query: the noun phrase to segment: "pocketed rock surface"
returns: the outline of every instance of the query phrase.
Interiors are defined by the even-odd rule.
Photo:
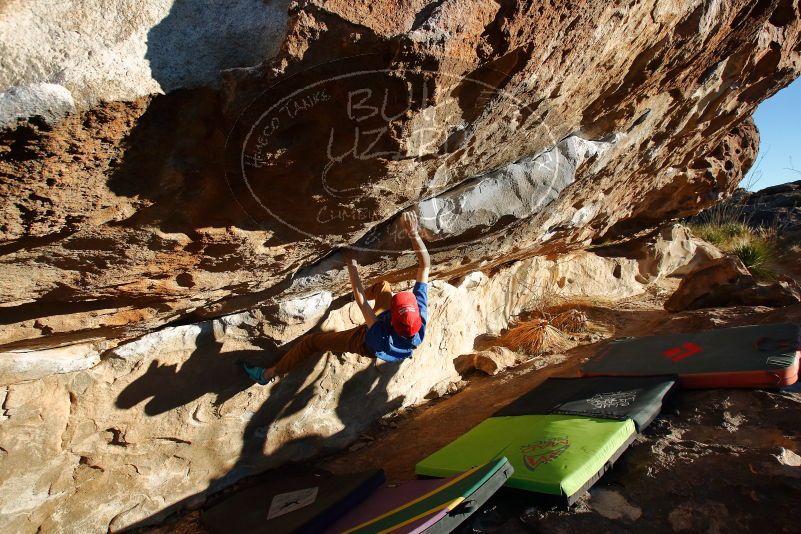
[[[455,0],[440,2],[293,2],[284,13],[280,3],[239,0],[222,14],[218,8],[150,1],[135,8],[120,0],[99,11],[92,2],[64,2],[48,17],[41,1],[4,3],[0,21],[12,36],[0,75],[2,101],[19,110],[22,87],[49,83],[70,92],[76,111],[60,120],[42,111],[10,121],[0,135],[1,348],[31,349],[85,341],[114,344],[175,321],[193,321],[266,306],[326,291],[338,296],[348,290],[338,250],[358,245],[366,279],[409,277],[413,260],[396,221],[401,210],[417,210],[433,253],[435,276],[448,278],[533,255],[562,254],[694,213],[730,194],[754,160],[759,137],[750,116],[758,104],[797,77],[799,70],[799,13],[795,0],[554,4],[537,5]],[[68,60],[60,67],[50,63],[55,54]]]
[[[672,227],[653,240],[668,248],[589,252],[587,247],[649,233],[671,219],[690,215],[728,196],[754,161],[759,137],[750,116],[760,102],[791,82],[801,72],[798,0],[673,1],[512,3],[483,0],[232,1],[216,2],[34,0],[0,2],[0,351],[0,528],[11,531],[99,532],[160,519],[177,505],[198,499],[260,469],[347,446],[374,420],[459,380],[452,361],[473,351],[476,336],[498,332],[548,294],[600,300],[627,298],[711,255]],[[273,362],[284,345],[313,328],[344,328],[360,321],[356,308],[344,306],[347,287],[342,248],[355,248],[366,284],[384,276],[396,284],[413,276],[415,262],[397,222],[402,210],[417,212],[433,258],[432,327],[416,360],[396,368],[374,367],[355,357],[325,355],[275,388],[250,388],[235,366],[239,358]]]

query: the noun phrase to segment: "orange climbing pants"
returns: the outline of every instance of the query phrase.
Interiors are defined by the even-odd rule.
[[[317,353],[328,351],[338,353],[349,352],[371,357],[375,357],[365,345],[365,339],[368,328],[366,324],[339,332],[321,332],[306,335],[289,350],[275,366],[276,375],[283,375],[297,366],[305,359]],[[379,281],[368,289],[365,293],[367,300],[375,300],[374,311],[376,316],[390,309],[392,296],[391,285],[385,281]]]

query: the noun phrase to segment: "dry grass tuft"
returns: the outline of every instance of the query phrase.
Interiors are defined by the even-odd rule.
[[[544,319],[534,319],[516,325],[504,334],[499,340],[502,344],[515,351],[530,354],[539,354],[547,352],[557,352],[567,350],[573,346],[564,333]]]
[[[550,320],[550,324],[563,332],[572,333],[580,333],[586,331],[588,322],[588,316],[583,312],[576,309],[570,309],[556,315]]]
[[[696,236],[716,246],[724,252],[737,256],[755,277],[761,279],[772,279],[776,277],[775,266],[780,237],[785,228],[785,222],[777,218],[769,225],[753,225],[742,201],[731,199],[715,206],[688,220],[688,226]]]

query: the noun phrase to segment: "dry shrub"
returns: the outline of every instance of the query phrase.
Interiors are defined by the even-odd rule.
[[[583,332],[587,329],[588,317],[584,312],[576,309],[570,309],[556,315],[551,319],[550,324],[563,332],[572,333],[578,333]]]
[[[724,252],[737,256],[755,277],[762,279],[772,279],[776,277],[774,266],[781,234],[783,233],[787,222],[775,217],[771,225],[754,225],[751,220],[751,214],[746,211],[746,205],[741,198],[733,198],[706,210],[688,221],[688,226],[695,235],[717,247]]]
[[[553,326],[546,319],[534,319],[516,325],[500,338],[501,343],[514,351],[530,354],[536,354],[553,351],[559,352],[570,348],[571,344],[568,338],[558,329]]]

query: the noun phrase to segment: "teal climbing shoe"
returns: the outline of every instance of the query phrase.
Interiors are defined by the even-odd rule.
[[[245,372],[250,378],[256,382],[261,385],[266,385],[269,381],[263,380],[263,374],[265,370],[263,367],[253,366],[250,365],[246,362],[242,362],[242,366]]]

